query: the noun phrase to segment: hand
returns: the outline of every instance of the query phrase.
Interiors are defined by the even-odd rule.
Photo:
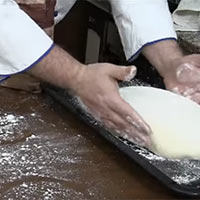
[[[195,54],[186,56],[184,56],[178,44],[175,40],[164,40],[166,41],[161,41],[151,45],[144,47],[142,52],[144,55],[157,70],[164,79],[164,82],[167,89],[176,93],[182,95],[191,99],[200,104],[200,55]]]
[[[183,56],[183,57],[172,60],[171,63],[170,67],[164,76],[164,82],[166,86],[167,89],[176,93],[184,96],[189,98],[194,101],[200,104],[200,55],[196,54],[192,54],[194,55]]]
[[[120,67],[105,63],[100,64],[94,64],[84,67],[79,76],[77,77],[76,86],[72,86],[75,93],[81,100],[85,105],[90,113],[98,120],[102,122],[105,126],[107,128],[111,130],[123,137],[128,139],[140,145],[146,146],[150,146],[150,140],[149,136],[151,132],[150,128],[133,108],[121,98],[119,94],[117,80],[123,81],[132,79],[136,73],[136,67]]]
[[[130,80],[136,75],[136,67],[121,67],[108,64],[95,64],[87,66],[80,63],[72,57],[65,51],[56,45],[50,53],[35,66],[27,72],[45,81],[66,89],[69,89],[77,95],[85,105],[90,113],[97,119],[104,123],[105,126],[119,135],[135,142],[138,144],[148,146],[150,143],[149,135],[151,132],[150,128],[132,108],[132,107],[121,98],[119,94],[117,80]]]

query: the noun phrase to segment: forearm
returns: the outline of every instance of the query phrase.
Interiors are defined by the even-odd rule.
[[[156,69],[157,69],[161,76],[165,77],[164,76],[170,68],[172,66],[172,62],[176,59],[183,57],[183,54],[181,50],[178,45],[178,43],[174,40],[166,40],[164,41],[158,42],[154,44],[144,47],[142,51],[143,54]]]
[[[65,51],[57,46],[55,46],[48,55],[35,66],[28,71],[28,73],[32,74],[32,75],[41,79],[44,81],[51,83],[60,87],[65,88],[73,89],[78,83],[79,77],[83,71],[84,65],[80,63],[72,57]]]
[[[134,0],[130,1],[118,0],[119,1],[114,0],[110,0],[115,21],[119,31],[124,49],[125,54],[128,61],[132,61],[138,56],[141,51],[143,47],[150,43],[163,39],[176,39],[176,32],[174,31],[173,24],[171,17],[171,14],[168,8],[167,0]]]

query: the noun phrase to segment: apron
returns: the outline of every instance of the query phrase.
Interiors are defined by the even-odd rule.
[[[42,29],[53,39],[54,29],[54,9],[55,11],[56,0],[14,0],[17,2],[21,9],[25,11]],[[0,84],[1,86],[14,89],[22,90],[35,93],[39,93],[41,92],[40,81],[36,78],[26,73],[19,73],[21,74],[14,75],[12,76],[8,79],[4,81]]]

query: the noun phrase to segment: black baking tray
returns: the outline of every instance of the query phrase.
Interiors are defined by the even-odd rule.
[[[80,105],[77,99],[68,93],[67,91],[50,85],[44,84],[43,87],[44,91],[65,107],[74,113],[83,121],[90,126],[97,130],[99,134],[116,146],[119,149],[127,155],[135,162],[137,163],[143,168],[150,174],[158,180],[169,189],[175,192],[175,193],[184,197],[191,197],[196,198],[200,197],[200,160],[191,160],[187,159],[183,160],[171,159],[167,159],[159,156],[148,150],[120,137],[115,136],[111,133],[107,131],[90,115],[83,110]],[[128,84],[123,84],[120,86],[135,85],[135,81],[134,83],[129,82]]]

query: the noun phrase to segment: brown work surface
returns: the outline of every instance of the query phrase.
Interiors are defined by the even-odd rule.
[[[173,199],[177,198],[169,191],[150,176],[140,167],[135,164],[122,153],[100,136],[92,129],[86,126],[73,115],[65,109],[46,97],[33,95],[8,89],[0,88],[0,142],[1,146],[0,151],[0,199],[37,199],[56,199],[60,200],[65,199],[76,200],[87,199],[99,200],[108,199]]]

